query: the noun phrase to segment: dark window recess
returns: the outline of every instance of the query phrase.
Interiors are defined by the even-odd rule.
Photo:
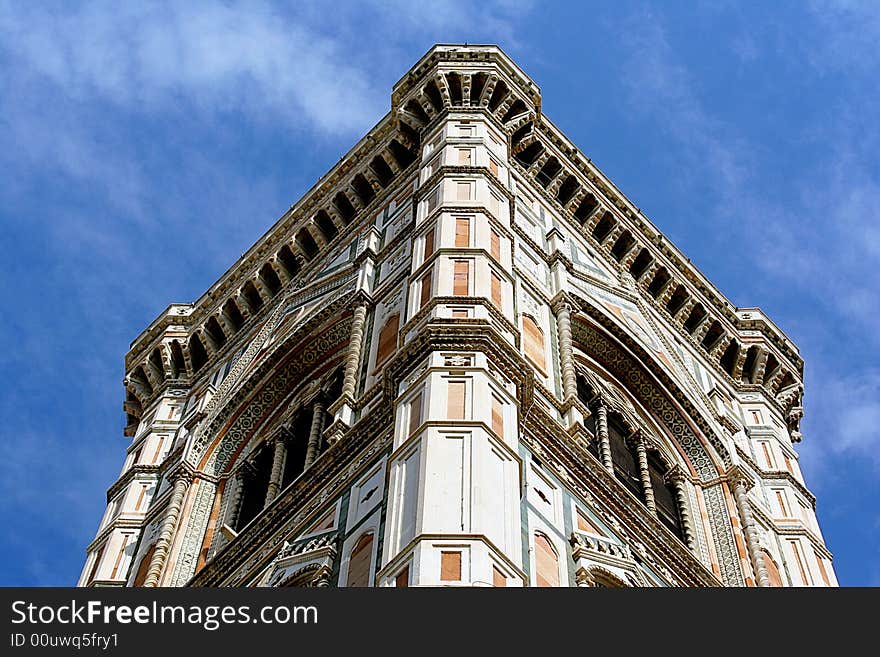
[[[593,230],[593,237],[600,243],[604,241],[611,232],[616,222],[613,217],[609,212],[606,212]]]
[[[566,179],[560,187],[556,197],[560,204],[567,205],[579,187],[579,185],[575,177],[569,174]]]
[[[652,454],[648,454],[648,465],[652,488],[654,495],[658,518],[671,531],[682,540],[684,538],[681,526],[680,513],[674,489],[666,483],[664,475],[666,471],[665,465]]]
[[[506,84],[500,79],[495,86],[489,101],[488,107],[490,111],[494,112],[505,96],[508,94],[509,90]]]
[[[352,181],[352,185],[364,206],[368,205],[375,197],[375,192],[369,182],[363,174],[357,174]]]
[[[264,302],[252,282],[248,281],[243,288],[244,297],[250,306],[252,312],[255,312],[261,308]]]
[[[273,449],[264,443],[250,460],[252,468],[247,470],[247,474],[243,475],[243,485],[241,503],[235,529],[240,530],[256,517],[264,507],[270,478],[273,459]]]
[[[327,211],[321,210],[317,212],[314,218],[314,222],[324,236],[325,240],[329,242],[337,235],[338,231]]]
[[[260,269],[259,276],[265,286],[269,291],[272,296],[276,295],[282,287],[281,282],[277,275],[270,265],[267,263]]]
[[[425,111],[421,104],[414,99],[412,99],[406,104],[405,109],[418,118],[423,124],[427,124],[430,120],[430,118]]]
[[[383,187],[387,187],[394,178],[394,173],[382,155],[378,155],[370,162],[370,167],[377,177],[380,183]]]
[[[519,144],[526,136],[532,132],[534,125],[532,121],[529,121],[516,130],[510,137],[510,143],[515,146]]]
[[[193,335],[189,341],[189,347],[191,363],[194,371],[198,371],[208,360],[208,356],[204,346],[201,341],[198,335]]]
[[[535,141],[516,155],[516,159],[525,166],[530,166],[538,157],[545,147],[539,142]]]
[[[511,105],[502,119],[502,123],[506,123],[521,114],[527,111],[527,108],[525,104],[521,99],[516,99]]]
[[[162,360],[161,354],[158,347],[152,351],[148,360],[149,366],[161,381],[165,379],[165,369]]]
[[[302,228],[296,235],[295,240],[296,243],[308,259],[310,260],[319,254],[319,248],[311,234],[306,228]]]
[[[740,352],[740,345],[736,340],[732,340],[727,347],[720,360],[720,366],[729,374],[733,376],[735,364]]]
[[[667,309],[671,315],[675,316],[684,306],[689,299],[689,295],[683,285],[679,284],[668,301],[667,305]]]
[[[612,414],[608,419],[611,453],[615,474],[619,481],[640,500],[644,501],[644,495],[641,483],[641,479],[636,455],[626,440],[627,430]]]
[[[223,313],[237,332],[241,327],[245,321],[236,303],[231,298],[223,305]]]
[[[672,278],[666,269],[661,267],[656,272],[648,288],[649,293],[653,298],[657,299],[669,283]]]
[[[701,346],[707,351],[711,351],[722,338],[724,334],[723,328],[719,322],[715,319],[712,323],[709,329],[702,340]]]
[[[171,355],[172,377],[177,378],[186,375],[186,365],[181,344],[176,340],[171,341]]]
[[[685,330],[692,335],[707,315],[701,304],[697,303],[691,311],[684,325]]]
[[[479,104],[481,95],[489,75],[482,73],[477,73],[473,75],[472,73],[470,95],[470,101],[471,105],[478,106]]]
[[[595,198],[591,193],[588,193],[581,201],[574,213],[574,217],[582,224],[590,217],[598,206],[598,203]]]
[[[346,223],[348,223],[353,219],[356,214],[356,210],[348,198],[343,192],[338,192],[333,199],[333,204]],[[396,142],[392,142],[393,145]]]
[[[286,446],[287,452],[282,480],[282,488],[300,476],[304,469],[309,436],[311,427],[312,417],[311,407],[304,407],[295,416],[289,427],[290,435]]]
[[[547,187],[554,177],[558,174],[562,167],[558,160],[555,157],[551,156],[538,173],[536,177],[537,182],[543,187]]]
[[[226,337],[221,328],[216,318],[212,316],[206,323],[205,327],[211,338],[217,347],[222,346],[226,341]]]
[[[461,78],[459,74],[451,72],[446,75],[447,83],[449,90],[452,105],[462,105],[462,89]]]
[[[434,80],[431,80],[425,87],[425,91],[428,98],[435,111],[438,112],[443,110],[443,104],[441,94]]]
[[[277,253],[278,258],[282,265],[286,270],[289,276],[292,278],[298,273],[300,266],[289,246],[285,244]]]
[[[653,259],[648,250],[643,248],[639,253],[632,263],[629,270],[632,276],[637,280],[639,280],[643,276]]]
[[[742,377],[744,381],[753,382],[754,372],[759,349],[758,347],[753,345],[748,349],[744,363]]]
[[[389,151],[401,169],[405,169],[413,162],[417,159],[417,155],[405,147],[395,139],[389,143]],[[419,135],[408,126],[402,123],[400,130],[405,133],[410,135],[414,143],[419,143]]]
[[[619,262],[623,259],[635,243],[635,240],[629,232],[630,231],[624,231],[617,240],[612,248],[612,256]]]
[[[770,381],[775,374],[780,365],[779,361],[776,358],[771,352],[767,358],[764,373],[765,371],[763,381],[765,382]]]
[[[601,461],[601,457],[599,449],[599,442],[596,430],[596,420],[595,415],[591,415],[584,420],[584,426],[587,431],[592,437],[588,446],[588,450],[596,459]]]

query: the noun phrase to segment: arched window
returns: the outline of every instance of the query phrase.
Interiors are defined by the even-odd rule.
[[[660,521],[677,536],[683,540],[683,534],[681,526],[680,511],[674,489],[666,482],[664,474],[668,471],[665,465],[653,452],[648,454],[648,464],[651,486],[655,500],[657,514]]]
[[[382,363],[396,350],[399,325],[399,314],[394,314],[387,318],[383,326],[380,331],[376,361],[377,366]]]
[[[589,442],[588,449],[597,459],[601,461],[599,449],[599,441],[596,432],[596,421],[595,412],[591,412],[591,414],[584,419],[584,427],[591,437]],[[576,380],[577,386],[577,395],[580,402],[589,407],[595,396],[594,390],[584,377],[579,375]]]
[[[153,554],[155,550],[155,544],[152,544],[147,550],[141,560],[132,585],[134,587],[142,587],[146,579]]]
[[[644,501],[644,492],[642,487],[641,476],[637,458],[625,437],[630,433],[622,423],[615,417],[609,414],[608,423],[608,429],[612,460],[616,477],[639,499]]]
[[[533,318],[527,315],[523,315],[523,326],[524,350],[527,358],[541,370],[544,371],[546,366],[545,361],[545,346],[543,333]]]
[[[558,556],[550,541],[544,534],[536,533],[534,538],[535,544],[536,582],[538,587],[560,587],[560,582]]]
[[[765,549],[763,551],[764,560],[768,576],[768,580],[771,587],[782,587],[784,586],[782,578],[779,570],[774,559],[772,557]]]
[[[374,537],[372,531],[363,535],[359,538],[352,551],[349,560],[347,583],[347,587],[370,587],[370,570],[372,555],[372,549]]]

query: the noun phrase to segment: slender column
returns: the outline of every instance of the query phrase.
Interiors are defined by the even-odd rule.
[[[560,359],[564,397],[565,400],[574,399],[577,394],[577,387],[573,356],[570,306],[563,298],[556,306]]]
[[[633,438],[635,443],[642,487],[646,505],[652,512],[656,514],[656,504],[653,489],[651,482],[647,458],[646,440],[638,431]]]
[[[307,446],[304,468],[308,468],[315,460],[319,452],[321,435],[324,427],[325,415],[325,407],[324,402],[319,400],[314,402],[312,419]]]
[[[273,448],[274,448],[272,468],[265,501],[264,508],[270,504],[277,496],[282,484],[283,468],[286,455],[286,444],[287,432],[283,429],[275,436]]]
[[[357,376],[360,365],[360,359],[361,351],[367,307],[366,302],[361,301],[355,309],[353,319],[351,336],[346,357],[346,360],[342,390],[342,397],[350,399],[354,399],[357,380]]]
[[[690,549],[694,549],[694,538],[695,534],[687,503],[687,491],[685,487],[685,478],[684,473],[678,466],[668,472],[666,476],[667,481],[673,486],[676,498],[682,530],[685,543]]]
[[[728,480],[732,485],[735,499],[742,521],[748,550],[755,573],[757,586],[766,588],[770,585],[763,553],[760,547],[755,522],[747,497],[747,491],[742,473],[737,470],[728,473]]]
[[[243,500],[244,489],[246,485],[247,475],[244,469],[239,469],[236,474],[234,480],[235,489],[232,494],[225,524],[229,526],[231,529],[236,530]]]
[[[191,473],[185,470],[178,470],[173,476],[173,487],[171,497],[165,511],[159,533],[159,537],[156,544],[144,584],[145,587],[157,587],[170,550],[182,507],[185,495],[192,479]]]
[[[609,473],[614,474],[614,469],[611,454],[607,417],[607,407],[600,398],[596,403],[595,407],[596,413],[596,428],[599,440],[599,450],[602,462]]]

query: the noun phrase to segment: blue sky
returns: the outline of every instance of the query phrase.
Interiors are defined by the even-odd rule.
[[[818,497],[818,515],[842,585],[880,585],[880,486],[880,361],[880,276],[880,124],[880,3],[851,1],[534,3],[513,0],[339,3],[329,12],[325,3],[25,3],[0,1],[0,284],[5,318],[0,324],[0,373],[6,383],[1,394],[0,585],[73,585],[104,508],[104,495],[124,461],[123,358],[129,344],[168,303],[193,301],[389,109],[391,85],[435,42],[499,43],[541,87],[545,112],[737,306],[760,306],[796,341],[806,362],[804,441],[799,449],[808,484]]]

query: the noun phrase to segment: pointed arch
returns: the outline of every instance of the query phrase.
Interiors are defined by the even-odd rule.
[[[146,579],[153,554],[155,550],[155,542],[148,547],[141,559],[132,584],[133,587],[142,587]]]
[[[537,587],[560,587],[559,557],[558,553],[551,540],[542,532],[539,531],[534,533],[535,556],[536,580]]]
[[[396,351],[399,327],[400,313],[395,313],[386,318],[378,335],[378,343],[376,357],[376,365],[378,366],[382,364]]]
[[[374,532],[370,530],[360,536],[352,549],[349,559],[346,583],[346,587],[369,587],[371,584],[371,572]]]
[[[762,549],[765,565],[767,572],[769,585],[772,587],[784,587],[784,583],[778,566],[773,558],[767,550]]]
[[[523,331],[523,346],[526,357],[539,369],[543,372],[546,372],[545,342],[544,333],[535,319],[530,315],[524,313],[522,317]]]

